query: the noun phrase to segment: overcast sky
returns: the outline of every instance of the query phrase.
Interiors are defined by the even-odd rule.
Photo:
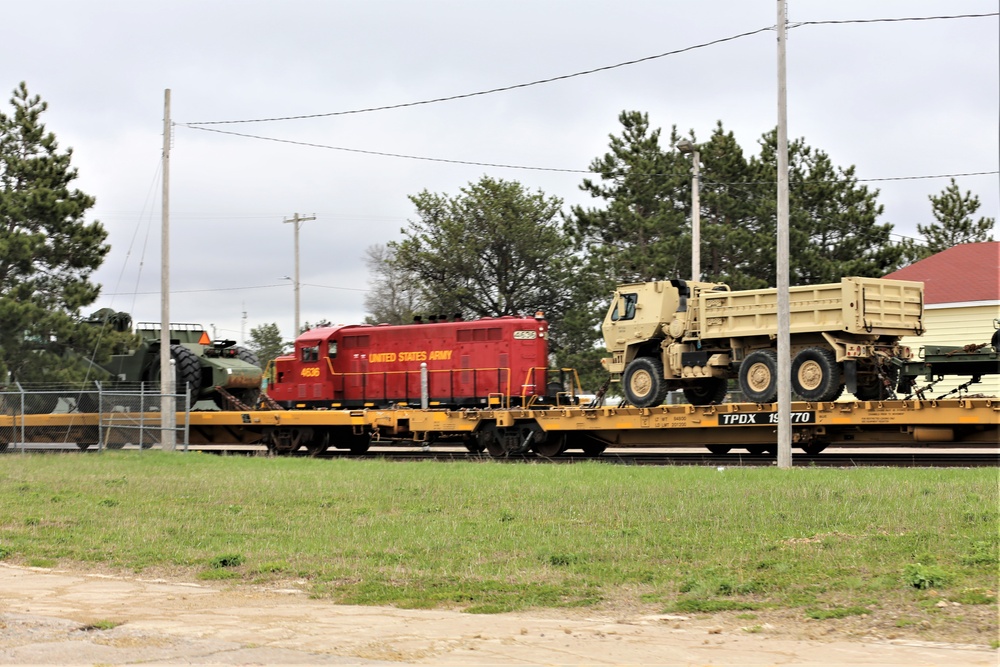
[[[761,0],[679,1],[665,0],[450,0],[285,1],[11,0],[3,3],[4,36],[0,43],[0,85],[5,112],[12,89],[22,80],[51,105],[44,119],[63,147],[73,147],[79,188],[98,199],[91,216],[106,225],[112,250],[96,275],[105,292],[96,306],[130,311],[136,321],[159,320],[161,167],[164,88],[172,89],[173,144],[170,173],[172,320],[216,325],[218,336],[236,338],[262,323],[277,322],[287,338],[293,323],[293,228],[282,221],[296,213],[317,216],[301,228],[302,320],[359,323],[369,277],[363,261],[366,246],[400,239],[400,230],[415,213],[408,196],[426,190],[450,194],[485,175],[517,181],[573,204],[586,202],[579,173],[490,167],[381,156],[229,136],[186,127],[186,123],[322,114],[421,101],[525,83],[635,60],[776,25],[776,2]],[[581,171],[605,151],[621,110],[644,110],[655,128],[691,130],[703,141],[719,119],[751,155],[761,134],[776,124],[776,32],[771,30],[719,44],[612,70],[509,91],[414,107],[311,119],[205,127],[313,144],[459,161]],[[995,173],[957,179],[984,202],[980,214],[998,218],[1000,179],[998,18],[992,17],[932,21],[801,26],[788,31],[788,134],[828,153],[837,166],[855,165],[861,180],[976,172]],[[790,0],[789,22],[798,22],[992,13],[1000,9],[997,0],[880,1]],[[942,191],[948,179],[877,181],[885,217],[900,235],[917,236],[916,225],[932,221],[927,196]]]

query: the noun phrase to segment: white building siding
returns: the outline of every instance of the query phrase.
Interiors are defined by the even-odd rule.
[[[994,318],[1000,317],[1000,303],[990,303],[981,305],[966,305],[954,306],[941,304],[945,307],[927,307],[924,316],[925,335],[918,337],[904,337],[903,344],[912,347],[916,356],[920,347],[931,345],[961,346],[972,343],[989,343],[994,332],[993,323]],[[1000,396],[1000,375],[984,375],[982,382],[972,385],[968,391],[972,394],[984,394],[990,396]],[[936,385],[925,395],[929,398],[937,397],[969,380],[969,377],[947,377]],[[927,383],[921,377],[918,381],[918,386],[923,386]]]

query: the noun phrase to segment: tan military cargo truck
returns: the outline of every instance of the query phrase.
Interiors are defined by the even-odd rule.
[[[669,390],[682,389],[690,404],[701,405],[724,402],[728,379],[736,379],[746,401],[771,404],[777,398],[777,289],[732,291],[724,284],[671,280],[619,285],[601,329],[611,357],[601,361],[614,380],[621,381],[627,402],[637,407],[660,405]],[[896,371],[888,359],[910,357],[910,351],[898,343],[902,336],[923,334],[923,283],[849,276],[836,283],[790,288],[791,391],[804,401],[831,401],[840,396],[845,387],[860,400],[877,400],[891,395]]]

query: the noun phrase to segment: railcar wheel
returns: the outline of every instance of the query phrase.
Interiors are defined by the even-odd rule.
[[[312,439],[306,443],[306,449],[310,457],[316,457],[326,452],[330,444],[330,434],[326,431],[316,433]]]
[[[596,441],[591,441],[582,445],[581,449],[585,455],[593,457],[601,456],[608,446],[606,444]]]
[[[757,456],[765,454],[770,453],[770,447],[765,445],[754,445],[752,446],[747,446],[746,448],[749,454]]]
[[[667,387],[663,377],[663,366],[661,360],[651,357],[637,357],[630,362],[625,370],[622,381],[625,395],[630,404],[641,408],[657,406],[662,404],[667,394]]]
[[[777,398],[777,353],[771,349],[762,349],[750,353],[741,364],[739,375],[739,385],[746,398],[754,403],[773,403]]]
[[[465,440],[463,444],[470,453],[477,454],[482,453],[486,448],[484,444],[475,436],[472,436]]]
[[[539,455],[548,458],[553,458],[563,453],[566,449],[566,435],[562,433],[558,434],[552,433],[548,433],[544,442],[534,444],[532,447],[533,451]]]
[[[707,448],[712,454],[717,455],[724,455],[728,453],[732,448],[728,446],[718,445],[713,445],[711,446],[707,446]]]
[[[76,442],[77,446],[81,451],[85,451],[90,447],[91,443],[85,442]]]
[[[726,397],[728,389],[727,379],[711,377],[697,380],[692,384],[683,388],[684,395],[690,404],[698,406],[702,405],[719,404],[723,403]]]
[[[827,445],[824,443],[811,443],[813,444],[803,445],[801,448],[805,454],[812,456],[820,453],[826,449]]]

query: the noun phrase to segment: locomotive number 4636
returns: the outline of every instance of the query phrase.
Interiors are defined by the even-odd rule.
[[[318,377],[320,374],[320,369],[316,367],[311,368],[307,367],[301,369],[300,374],[303,377]]]

